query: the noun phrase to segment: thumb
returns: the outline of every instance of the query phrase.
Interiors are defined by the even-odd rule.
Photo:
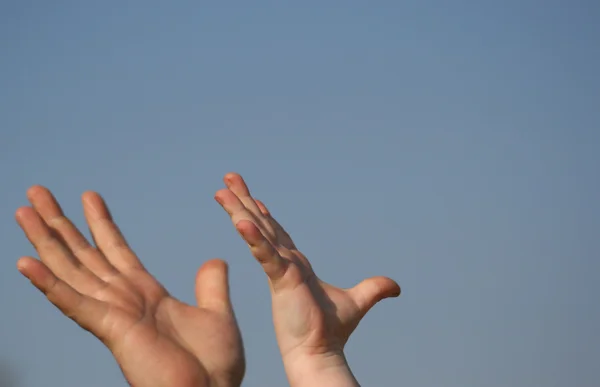
[[[206,262],[201,266],[197,273],[196,278],[195,289],[196,299],[199,307],[215,310],[226,311],[231,310],[231,304],[229,292],[228,275],[228,266],[225,261],[218,259],[214,259]]]
[[[386,277],[379,276],[370,278],[364,280],[354,287],[348,290],[349,294],[356,303],[360,310],[362,315],[366,314],[374,305],[385,298],[398,297],[401,292],[400,286],[393,280]]]

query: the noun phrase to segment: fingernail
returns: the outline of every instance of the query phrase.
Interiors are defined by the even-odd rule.
[[[24,270],[25,272],[25,265],[23,263],[19,262],[18,262],[16,266],[18,271],[23,275],[25,275]]]

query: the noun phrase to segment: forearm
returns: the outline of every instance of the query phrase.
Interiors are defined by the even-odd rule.
[[[360,385],[352,373],[343,353],[304,357],[298,357],[294,359],[284,360],[284,364],[290,387],[360,387]]]

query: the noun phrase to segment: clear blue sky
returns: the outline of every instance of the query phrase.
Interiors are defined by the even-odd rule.
[[[385,274],[400,281],[403,297],[377,305],[360,326],[346,349],[352,366],[363,386],[460,387],[598,386],[600,354],[598,276],[600,269],[600,44],[600,5],[593,1],[296,1],[209,2],[195,1],[31,1],[0,1],[0,246],[3,254],[0,275],[0,372],[16,386],[104,387],[125,385],[119,370],[106,348],[55,310],[14,268],[18,257],[34,253],[12,218],[15,208],[26,204],[25,189],[36,183],[50,186],[76,224],[85,228],[78,195],[90,188],[104,194],[124,232],[147,266],[173,294],[192,303],[194,272],[205,259],[222,257],[231,263],[233,296],[245,340],[248,365],[245,386],[277,387],[286,384],[272,329],[269,296],[264,276],[213,197],[225,172],[238,170],[290,231],[324,280],[346,287],[369,275]]]

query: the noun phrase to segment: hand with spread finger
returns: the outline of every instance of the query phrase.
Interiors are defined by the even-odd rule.
[[[359,386],[347,364],[343,350],[349,337],[369,309],[382,299],[400,296],[400,287],[396,282],[386,277],[376,277],[367,279],[350,289],[342,289],[321,281],[314,272],[308,260],[297,248],[288,234],[272,216],[263,203],[252,197],[247,186],[241,176],[230,172],[224,179],[227,188],[217,191],[215,198],[230,216],[237,230],[249,246],[252,253],[267,274],[272,296],[273,317],[276,335],[289,381],[292,386],[328,387]]]
[[[17,221],[39,254],[41,261],[30,257],[21,258],[17,264],[19,271],[46,295],[48,299],[66,315],[98,338],[111,350],[128,382],[137,387],[160,387],[239,386],[246,370],[241,338],[229,297],[227,266],[222,260],[207,261],[199,270],[196,279],[197,306],[187,305],[173,298],[143,266],[138,258],[129,247],[114,222],[102,198],[97,193],[87,192],[82,197],[85,216],[97,247],[92,246],[64,214],[56,200],[45,187],[35,186],[27,191],[31,207],[20,208],[16,214]]]

